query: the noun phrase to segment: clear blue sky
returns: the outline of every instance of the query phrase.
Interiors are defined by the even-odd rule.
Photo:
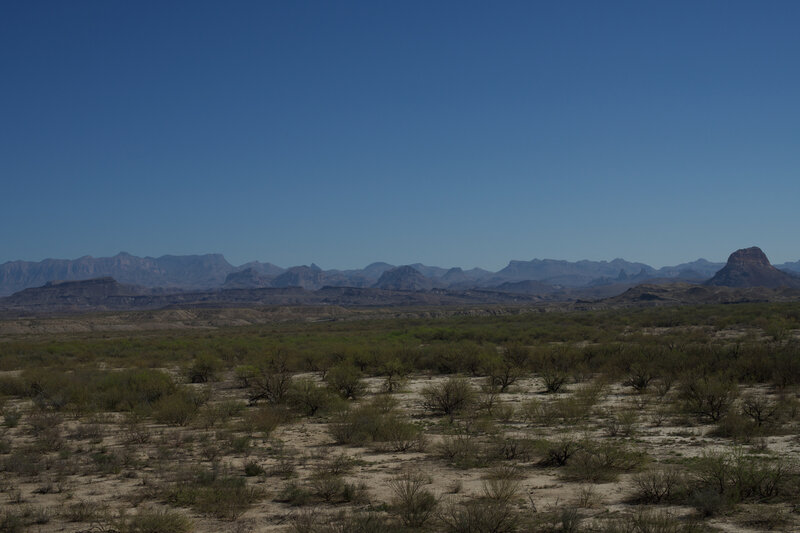
[[[0,6],[0,261],[113,255],[122,250],[138,255],[221,252],[234,264],[256,259],[286,266],[315,262],[324,268],[357,268],[375,260],[498,269],[511,259],[630,259],[658,266],[704,257],[720,261],[737,248],[759,244],[774,262],[800,259],[800,2],[675,1],[585,2],[388,1],[340,2],[62,1],[8,0]]]

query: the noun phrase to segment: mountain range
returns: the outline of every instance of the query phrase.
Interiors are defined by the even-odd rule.
[[[512,261],[504,268],[496,272],[479,269],[445,268],[420,264],[400,265],[406,276],[412,276],[415,280],[398,284],[397,272],[382,279],[383,274],[399,266],[381,262],[373,263],[361,269],[345,270],[324,270],[316,265],[282,268],[271,263],[251,262],[235,267],[220,254],[149,257],[138,257],[121,251],[117,256],[98,258],[87,256],[76,259],[47,259],[39,262],[13,261],[0,264],[0,296],[6,296],[26,288],[38,287],[52,281],[71,281],[105,277],[111,277],[121,283],[150,288],[158,287],[173,290],[201,290],[221,288],[275,288],[298,287],[313,290],[328,286],[393,288],[403,286],[410,290],[437,288],[495,288],[514,282],[535,281],[550,286],[555,290],[638,282],[654,279],[706,280],[725,265],[704,260],[656,269],[648,265],[617,259],[610,261],[569,261],[546,259],[534,259],[530,261]],[[800,272],[800,261],[777,266],[787,270]]]
[[[324,270],[314,264],[285,269],[269,263],[252,262],[236,267],[217,254],[187,256],[137,257],[124,252],[109,258],[84,257],[74,260],[16,261],[0,265],[0,296],[14,294],[0,300],[0,308],[50,310],[153,308],[186,305],[198,306],[257,305],[425,305],[485,303],[528,303],[548,301],[594,301],[626,294],[640,302],[680,284],[732,287],[800,288],[800,261],[773,267],[760,249],[754,247],[735,251],[724,265],[703,260],[655,269],[649,265],[617,259],[610,261],[570,261],[550,260],[512,261],[497,273],[479,269],[444,268],[417,264],[396,266],[379,262],[355,270]],[[633,294],[630,289],[643,284],[660,289]]]

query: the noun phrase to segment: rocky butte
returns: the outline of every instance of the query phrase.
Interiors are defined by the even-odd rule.
[[[782,271],[772,266],[764,252],[758,246],[738,250],[730,255],[726,265],[704,284],[710,286],[745,287],[765,287],[770,288],[787,287],[800,288],[800,278]]]

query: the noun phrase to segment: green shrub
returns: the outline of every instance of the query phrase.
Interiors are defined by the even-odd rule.
[[[197,356],[192,363],[186,370],[186,376],[190,383],[206,383],[212,381],[217,381],[219,373],[223,367],[223,362],[219,358],[207,353],[204,353]]]
[[[436,413],[440,413],[450,417],[451,419],[457,414],[472,407],[476,398],[475,391],[469,382],[465,379],[461,377],[452,377],[441,383],[427,385],[422,389],[421,394],[423,398],[423,406],[427,409]]]
[[[176,425],[183,426],[189,423],[198,413],[201,406],[205,403],[206,399],[203,395],[194,392],[188,389],[179,389],[167,396],[163,396],[156,401],[152,407],[152,416],[157,422],[169,425]]]
[[[329,370],[325,378],[330,388],[338,394],[342,399],[356,399],[362,396],[366,391],[366,385],[363,381],[361,371],[354,366],[347,364],[342,364],[334,367]]]
[[[338,406],[337,397],[328,389],[319,385],[313,380],[306,378],[300,378],[292,382],[287,395],[288,403],[303,414],[307,416],[313,416],[319,413],[328,411]]]

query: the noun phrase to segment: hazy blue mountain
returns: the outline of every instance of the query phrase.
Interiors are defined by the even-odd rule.
[[[73,260],[49,259],[38,262],[16,261],[0,264],[0,295],[8,295],[25,288],[41,286],[48,282],[59,280],[69,281],[103,277],[112,277],[121,283],[155,287],[203,288],[219,286],[235,268],[219,254],[194,255],[182,256],[167,255],[157,258],[148,257],[140,258],[124,252],[112,257],[98,258],[86,256]]]
[[[719,270],[725,266],[725,263],[721,263],[711,262],[701,258],[695,261],[674,266],[663,267],[654,273],[654,277],[665,277],[688,278],[699,277],[705,279],[713,277]]]
[[[653,267],[642,263],[632,263],[619,258],[612,261],[594,261],[584,260],[575,262],[547,259],[535,259],[530,261],[521,261],[513,260],[503,269],[496,273],[490,281],[496,284],[508,281],[522,281],[526,280],[545,281],[549,284],[571,287],[583,286],[590,283],[596,279],[605,277],[616,278],[622,271],[629,275],[638,275],[643,269],[647,272],[654,271]]]
[[[777,268],[784,271],[800,273],[800,260],[795,262],[787,262],[782,264],[774,265]]]
[[[112,277],[120,283],[150,288],[158,287],[187,290],[226,288],[246,289],[300,287],[315,291],[323,286],[365,288],[375,286],[384,274],[397,268],[389,263],[374,262],[361,269],[343,270],[324,270],[316,265],[282,268],[271,263],[254,261],[235,267],[219,254],[149,257],[137,257],[123,252],[113,257],[99,258],[87,256],[72,260],[50,259],[39,262],[13,261],[0,265],[0,296],[8,295],[29,287],[40,287],[48,282],[92,279],[100,277]],[[467,270],[457,267],[449,269],[417,263],[408,266],[425,279],[411,279],[415,276],[405,269],[391,275],[402,278],[398,286],[409,286],[415,291],[425,287],[461,290],[476,288],[495,288],[507,283],[531,281],[542,282],[542,290],[548,287],[573,289],[633,284],[663,279],[698,282],[713,277],[726,264],[710,262],[704,259],[656,269],[646,264],[618,259],[611,261],[570,261],[546,259],[536,259],[529,261],[511,261],[506,267],[495,273],[478,268]],[[800,274],[800,261],[778,265],[779,269]],[[513,290],[522,290],[529,293],[537,284],[505,286]]]
[[[416,291],[428,290],[434,287],[433,282],[413,267],[409,265],[401,266],[385,271],[374,286],[376,288],[391,290]]]

